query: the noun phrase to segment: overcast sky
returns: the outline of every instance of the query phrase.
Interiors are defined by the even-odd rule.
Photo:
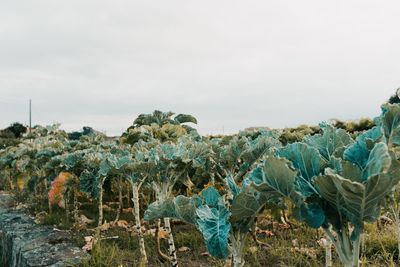
[[[313,0],[224,1],[220,0],[106,1],[100,0],[86,1],[1,1],[0,6],[0,129],[16,121],[28,123],[28,99],[33,101],[33,124],[49,124],[59,121],[65,130],[79,130],[82,126],[89,125],[110,135],[119,135],[141,113],[151,113],[154,109],[192,114],[198,119],[198,129],[201,134],[232,133],[250,126],[268,126],[274,128],[312,124],[333,118],[352,120],[379,115],[381,105],[400,87],[400,2],[396,0],[329,1]]]

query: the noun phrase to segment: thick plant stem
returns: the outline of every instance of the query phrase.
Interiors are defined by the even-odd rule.
[[[332,242],[330,238],[326,235],[325,252],[325,257],[326,255],[325,262],[325,266],[328,267],[332,267]]]
[[[399,253],[398,259],[399,259],[398,261],[400,262],[400,225],[399,218],[397,218],[396,221],[396,228],[398,243],[398,255]]]
[[[69,206],[68,199],[68,190],[67,193],[65,195],[65,207],[66,217],[66,221],[69,222],[69,211],[68,204]]]
[[[229,254],[227,258],[225,259],[225,263],[224,267],[231,267],[232,265],[233,260],[232,258],[232,254],[231,250],[229,250]],[[232,247],[232,244],[230,236],[228,236],[228,247]]]
[[[49,214],[52,215],[52,205],[49,199],[48,202]]]
[[[351,254],[352,249],[350,239],[349,241],[349,237],[346,230],[344,228],[341,232],[342,236],[342,240],[344,245],[343,247],[344,247],[346,252],[350,252]]]
[[[52,205],[48,196],[47,198],[49,213],[49,215],[52,215]],[[47,179],[46,180],[45,178],[44,183],[47,184]],[[48,195],[48,190],[46,190],[46,191],[47,197]],[[35,189],[36,191],[36,186]],[[47,189],[47,186],[46,187]]]
[[[231,267],[232,265],[232,260],[233,262],[232,255],[233,254],[229,254],[227,258],[225,259],[225,263],[224,267]]]
[[[10,186],[10,191],[14,190],[14,186],[12,182],[11,175],[11,173],[9,169],[7,167],[6,172],[6,174],[5,174],[7,178],[5,179],[7,179]]]
[[[359,265],[359,261],[360,245],[361,235],[363,234],[360,234],[357,238],[357,239],[353,244],[353,259],[352,263],[353,267],[358,267]]]
[[[165,227],[168,240],[169,248],[169,252],[171,260],[171,263],[173,267],[177,267],[178,265],[176,253],[176,250],[172,233],[170,223],[170,219],[168,218],[164,218],[164,225]]]
[[[243,256],[243,246],[247,233],[246,234],[240,233],[235,234],[237,235],[230,234],[231,245],[230,246],[230,251],[232,254],[232,263],[233,267],[240,267],[244,266],[245,262]]]
[[[394,206],[392,206],[397,204],[392,204],[391,208],[392,210],[395,226],[396,230],[398,246],[399,261],[400,263],[400,226],[399,209],[400,205]]]
[[[341,261],[345,267],[359,267],[359,263],[360,241],[360,237],[361,235],[358,236],[356,241],[350,243],[349,237],[347,235],[344,231],[342,233],[338,233],[337,238],[339,239],[337,240],[335,239],[332,234],[329,230],[324,228],[325,231],[327,235],[328,235],[335,246],[338,254]]]
[[[288,216],[285,210],[283,209],[281,210],[282,216],[283,218],[285,223],[290,225],[291,224],[289,220]]]
[[[122,211],[122,205],[123,207],[122,200],[122,178],[119,178],[118,183],[118,189],[119,193],[118,198],[119,201],[118,206],[116,218],[115,217],[114,223],[116,223],[119,219],[120,215]]]
[[[337,235],[338,240],[335,238],[329,228],[323,228],[326,234],[335,246],[336,250],[341,261],[346,267],[351,267],[351,259],[350,261],[345,250],[343,247],[343,245],[342,238],[340,234]]]
[[[156,240],[157,252],[159,256],[160,260],[168,261],[171,259],[161,251],[160,242],[159,234],[161,227],[161,221],[159,218],[157,221],[157,225],[155,235]]]
[[[142,261],[143,263],[147,263],[148,261],[146,253],[144,239],[143,234],[141,228],[140,216],[139,203],[139,192],[138,187],[136,184],[132,184],[132,188],[133,196],[132,200],[134,204],[133,214],[135,218],[137,234],[138,234],[140,252],[142,256]]]
[[[99,186],[100,190],[99,195],[99,206],[98,204],[99,212],[99,217],[98,226],[96,232],[96,239],[99,240],[100,240],[100,234],[103,218],[103,204],[102,200],[103,196],[103,190],[102,183],[100,183]]]
[[[232,257],[233,263],[233,267],[243,267],[245,262],[244,261],[240,255],[233,255],[235,254],[232,255],[233,259]]]
[[[74,189],[73,196],[73,206],[74,210],[73,208],[74,221],[77,223],[79,219],[78,216],[78,204],[77,193],[77,189]]]
[[[45,190],[44,192],[46,196],[49,191],[48,188],[47,181],[45,178],[43,182],[44,184]],[[43,209],[44,207],[42,199],[40,199],[41,208]],[[35,193],[37,193],[36,190],[37,185],[36,187],[35,185]],[[47,198],[48,200],[48,197]]]
[[[213,173],[211,173],[210,177],[211,175],[211,185],[214,186],[215,186],[215,174]]]
[[[127,186],[127,207],[130,207],[130,188],[131,187]]]

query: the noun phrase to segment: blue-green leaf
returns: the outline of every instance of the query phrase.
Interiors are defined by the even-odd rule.
[[[325,160],[329,162],[332,156],[342,157],[344,151],[346,147],[354,143],[353,139],[349,135],[345,130],[341,129],[336,129],[330,125],[322,125],[321,130],[322,128],[323,133],[322,135],[318,134],[311,136],[306,136],[303,140],[305,143],[318,149],[318,150]]]
[[[347,148],[344,152],[344,159],[353,163],[357,165],[362,169],[364,168],[368,160],[371,148],[369,147],[368,142],[374,142],[378,141],[383,135],[380,126],[376,126],[371,129],[360,135],[356,139],[356,143]]]
[[[396,145],[400,145],[400,105],[398,104],[386,104],[382,106],[383,111],[383,115],[380,118],[380,120],[386,141],[386,142],[389,146]]]
[[[304,222],[309,226],[313,228],[318,228],[323,224],[325,220],[325,216],[324,212],[320,206],[316,203],[311,203],[310,205],[302,204],[299,206],[295,207],[293,211],[293,215],[296,220]]]
[[[183,196],[177,196],[177,197],[169,199],[163,202],[153,202],[148,208],[145,212],[144,217],[145,220],[150,220],[169,217],[178,219],[189,223],[193,225],[197,225],[197,219],[198,219],[196,211],[197,208],[202,205],[202,200],[197,196],[190,198]]]
[[[219,200],[221,196],[220,195],[213,187],[209,187],[202,191],[200,196],[203,198],[207,205],[216,207],[217,205],[218,207]]]
[[[381,142],[375,145],[370,154],[367,162],[365,167],[362,171],[362,181],[366,180],[370,177],[378,174],[387,172],[391,164],[392,159],[391,158],[388,151],[386,144]]]
[[[240,189],[235,182],[231,174],[227,174],[229,175],[224,179],[226,184],[228,187],[233,196],[233,199],[235,199],[238,194],[239,194],[241,190]]]
[[[196,211],[198,218],[197,222],[199,230],[201,231],[205,240],[208,252],[213,256],[220,258],[226,258],[228,255],[228,237],[231,226],[229,222],[229,217],[230,213],[227,209],[223,207],[218,208],[211,208],[205,205],[199,207]]]
[[[291,162],[295,168],[299,170],[298,178],[296,182],[299,189],[298,190],[302,195],[307,197],[316,192],[312,184],[312,177],[319,175],[323,172],[327,164],[318,151],[318,150],[304,143],[293,143],[279,150],[278,153],[279,156],[287,158]]]
[[[81,192],[89,194],[94,198],[98,198],[99,196],[100,190],[99,186],[100,182],[98,178],[100,177],[98,172],[95,170],[84,170],[81,174],[79,179]]]

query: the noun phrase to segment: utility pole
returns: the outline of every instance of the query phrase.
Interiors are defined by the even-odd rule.
[[[31,120],[31,99],[29,99],[29,131],[30,133],[32,129]]]

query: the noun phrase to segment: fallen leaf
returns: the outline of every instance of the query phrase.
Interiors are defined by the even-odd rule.
[[[84,252],[88,252],[92,250],[93,245],[95,242],[95,240],[93,236],[85,236],[84,238],[86,243],[85,246],[82,247],[82,249]]]
[[[158,234],[160,239],[167,239],[167,232],[162,229],[161,228]]]
[[[86,194],[81,192],[77,192],[76,195],[78,197],[86,197],[87,195]]]
[[[321,247],[325,248],[326,246],[331,245],[332,248],[333,243],[328,241],[326,238],[321,238],[321,239],[317,241],[317,244]]]
[[[200,254],[202,256],[209,256],[209,253],[207,251]]]
[[[117,220],[117,226],[123,228],[127,229],[129,227],[129,223],[127,221],[123,220],[119,220],[118,222]]]
[[[158,234],[160,239],[167,239],[167,234],[165,230],[161,227]],[[151,229],[149,230],[145,233],[150,234],[154,237],[155,237],[155,235],[156,229]]]
[[[132,213],[133,212],[133,208],[129,208],[125,209],[125,208],[121,211],[124,213]]]
[[[79,218],[79,223],[83,225],[89,224],[94,222],[96,220],[89,219],[84,215],[82,214]]]
[[[107,231],[110,227],[110,223],[106,223],[108,222],[106,220],[101,226],[100,230],[103,231]]]
[[[269,224],[269,220],[265,219],[266,218],[262,218],[259,222],[258,225],[265,225]]]
[[[378,222],[383,225],[389,224],[387,225],[392,225],[394,224],[393,220],[386,216],[382,215],[378,218]]]
[[[256,251],[257,253],[258,248],[255,246],[253,246],[249,248],[249,251],[254,254]]]
[[[265,234],[267,237],[274,236],[276,235],[272,232],[272,231],[260,229],[258,227],[257,232],[257,233],[261,234]]]
[[[189,247],[183,246],[179,248],[178,251],[181,252],[186,252],[191,250]]]
[[[155,236],[156,229],[150,229],[148,230],[144,233],[150,235],[151,234],[154,238]]]
[[[283,229],[287,229],[290,228],[290,225],[288,224],[278,224],[279,228]]]
[[[129,225],[129,223],[125,220],[120,220],[119,219],[118,224],[125,225]]]
[[[112,208],[104,204],[102,207],[104,211],[112,211]]]

